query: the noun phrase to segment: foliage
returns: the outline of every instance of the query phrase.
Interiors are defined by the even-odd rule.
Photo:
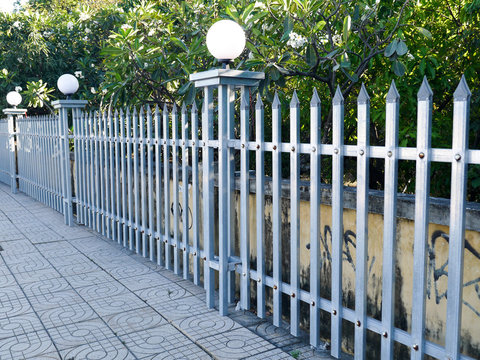
[[[479,0],[343,0],[264,0],[252,2],[248,0],[30,0],[24,9],[13,14],[0,14],[0,85],[0,98],[17,85],[26,89],[23,93],[32,106],[37,106],[61,95],[54,88],[58,76],[66,72],[75,73],[80,81],[79,97],[89,100],[92,106],[104,105],[131,106],[143,103],[185,102],[189,105],[196,97],[196,90],[189,81],[189,74],[219,66],[207,50],[204,40],[209,27],[220,18],[229,18],[241,24],[248,36],[247,50],[231,65],[236,68],[264,72],[267,76],[258,89],[266,101],[271,101],[275,90],[279,93],[286,119],[292,90],[296,88],[302,107],[302,141],[309,140],[308,106],[312,91],[316,87],[322,100],[322,140],[329,143],[331,135],[330,102],[338,85],[345,99],[345,143],[356,144],[356,98],[361,82],[365,83],[371,98],[371,144],[383,145],[385,122],[385,97],[391,82],[395,80],[401,96],[400,146],[416,145],[416,95],[423,77],[427,76],[434,93],[434,110],[432,140],[435,147],[451,146],[452,95],[460,77],[464,73],[472,91],[471,120],[471,148],[480,148],[480,85],[478,81],[480,69]],[[400,191],[412,192],[414,188],[411,178],[412,164],[400,163]],[[371,168],[370,184],[371,188],[382,188],[383,163],[374,161]],[[432,194],[448,197],[450,176],[442,176],[432,186]],[[469,175],[472,188],[471,198],[480,199],[480,171],[472,166]],[[432,174],[437,178],[449,169],[433,163]],[[355,164],[346,160],[346,174],[354,179]],[[38,88],[43,95],[41,101],[36,95]],[[287,123],[282,134],[288,135]],[[269,123],[264,125],[268,136]],[[324,168],[328,174],[328,162]]]

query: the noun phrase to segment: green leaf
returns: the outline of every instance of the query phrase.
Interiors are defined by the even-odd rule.
[[[187,105],[190,105],[193,101],[195,97],[196,93],[196,88],[193,86],[191,86],[188,92],[186,98],[185,96],[185,101]]]
[[[400,56],[407,54],[408,48],[406,44],[403,40],[400,40],[398,44],[396,49],[396,53]]]
[[[225,10],[227,14],[228,15],[234,20],[237,22],[238,22],[239,16],[238,18],[238,13],[235,7],[233,5],[231,6],[226,8],[226,10]]]
[[[170,39],[172,43],[173,43],[187,52],[188,52],[188,48],[184,43],[183,41],[175,37],[171,37]]]
[[[116,47],[106,47],[102,49],[100,54],[103,55],[117,56],[122,54],[123,52],[124,51],[120,48]]]
[[[427,38],[430,39],[432,39],[432,35],[431,32],[424,28],[420,27],[416,27],[417,30],[423,35]]]
[[[341,49],[340,50],[339,48],[334,50],[325,56],[328,58],[331,59],[333,59],[333,58]]]
[[[395,52],[397,48],[398,43],[398,39],[394,39],[385,49],[384,55],[387,57],[388,57],[392,56]]]
[[[177,91],[179,95],[184,95],[187,91],[191,85],[191,82],[188,82],[184,84],[177,90],[179,91]]]
[[[306,55],[306,61],[307,63],[310,67],[311,68],[315,66],[317,61],[316,54],[312,45],[310,43],[307,48]]]
[[[319,21],[316,25],[313,30],[313,33],[315,33],[323,29],[326,24],[326,22],[324,21]]]
[[[240,16],[243,22],[245,23],[247,18],[254,9],[255,5],[255,3],[252,3],[246,7],[241,16]]]
[[[280,77],[280,73],[276,67],[272,67],[269,73],[271,78],[273,81],[277,81]]]
[[[333,71],[337,71],[340,67],[340,64],[336,64],[333,68]]]
[[[397,76],[402,76],[404,75],[406,70],[405,66],[402,62],[398,61],[394,61],[392,65],[392,69]]]
[[[349,15],[344,18],[343,29],[343,39],[344,43],[347,43],[351,26],[351,18]]]
[[[293,30],[293,23],[292,19],[288,16],[286,16],[284,22],[284,32],[282,37],[280,41],[284,41],[288,39],[289,37],[290,32]]]

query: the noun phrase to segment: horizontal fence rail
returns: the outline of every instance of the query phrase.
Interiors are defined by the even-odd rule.
[[[100,112],[73,111],[74,189],[77,221],[185,278],[205,287],[207,307],[215,307],[215,290],[218,289],[220,314],[225,315],[239,288],[239,307],[247,311],[254,307],[258,316],[264,319],[270,311],[274,324],[279,327],[285,319],[285,309],[289,309],[290,333],[300,335],[300,310],[303,302],[309,310],[310,344],[316,347],[322,345],[321,339],[330,338],[331,354],[337,358],[341,356],[344,322],[354,325],[355,358],[365,358],[367,331],[381,336],[381,359],[393,359],[395,343],[409,347],[411,359],[421,359],[426,355],[439,359],[470,359],[460,353],[460,327],[461,323],[467,164],[480,164],[480,151],[467,148],[470,92],[463,77],[454,96],[454,141],[451,149],[431,148],[432,91],[425,79],[418,93],[417,148],[398,147],[400,97],[393,82],[386,98],[386,127],[385,146],[373,146],[369,144],[370,102],[367,90],[363,85],[357,101],[358,130],[357,145],[344,145],[344,100],[339,88],[332,101],[333,144],[321,144],[321,102],[315,90],[310,105],[310,143],[300,143],[300,104],[295,92],[292,96],[289,119],[282,119],[281,102],[276,94],[271,107],[272,141],[265,142],[265,106],[259,96],[254,102],[251,85],[200,85],[203,89],[202,107],[141,108]],[[427,341],[425,337],[427,241],[430,169],[431,162],[451,163],[452,171],[446,347]],[[18,119],[17,124],[18,175],[20,190],[62,212],[63,197],[58,116]],[[416,182],[412,327],[410,332],[395,327],[395,286],[396,218],[398,163],[401,159],[416,161]],[[381,320],[367,316],[368,209],[369,159],[384,159],[385,165]],[[342,304],[344,157],[355,157],[357,162],[357,181],[355,295],[355,311]],[[325,297],[320,286],[321,271],[319,260],[321,248],[320,212],[322,160],[325,156],[332,159],[332,207],[331,296]],[[300,287],[300,167],[302,154],[308,155],[310,183],[310,251],[309,290]],[[265,160],[267,153],[272,161],[271,194],[272,209],[270,234],[267,240],[265,225]],[[7,129],[0,120],[0,181],[9,181]],[[289,220],[282,217],[282,162],[288,161],[290,189]],[[254,159],[256,196],[254,206],[249,205],[251,163]],[[266,271],[266,241],[271,241],[271,272]],[[290,126],[290,139],[282,142],[282,125],[287,120]],[[289,243],[289,268],[285,269],[282,243]],[[328,314],[331,328],[327,333],[320,319],[321,312]],[[239,183],[238,205],[233,201],[235,180]],[[289,225],[289,238],[283,237],[282,225]],[[256,259],[251,258],[251,243],[256,250]],[[234,179],[236,166],[240,171],[239,179]],[[239,221],[232,215],[238,206]],[[238,128],[238,139],[232,132]]]

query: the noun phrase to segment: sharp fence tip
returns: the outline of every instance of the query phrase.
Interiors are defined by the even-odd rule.
[[[420,100],[428,100],[432,98],[433,94],[433,93],[426,77],[425,75],[422,82],[422,83],[417,95],[417,99]]]
[[[469,99],[471,95],[471,92],[467,83],[464,75],[462,75],[461,79],[454,93],[454,100],[459,101],[464,101]]]
[[[392,80],[391,85],[386,98],[387,102],[398,102],[400,95],[396,87],[394,80]]]
[[[263,102],[261,98],[260,93],[257,93],[256,105],[256,109],[262,109],[264,106]]]
[[[336,91],[333,100],[333,104],[335,105],[339,104],[343,104],[344,99],[340,88],[337,84],[337,86]]]
[[[278,96],[278,92],[276,90],[274,97],[272,105],[273,109],[277,109],[281,107],[281,103]]]
[[[357,102],[360,104],[364,104],[368,102],[369,102],[370,98],[366,89],[364,83],[362,83],[361,88],[359,94],[357,98]]]
[[[290,104],[291,109],[292,108],[295,108],[300,106],[300,104],[296,90],[294,90]]]

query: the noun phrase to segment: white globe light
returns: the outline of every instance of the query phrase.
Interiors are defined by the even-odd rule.
[[[10,105],[15,107],[20,104],[22,100],[22,96],[16,91],[12,91],[7,94],[6,99],[7,101]]]
[[[64,75],[60,76],[57,82],[57,86],[60,91],[65,95],[71,95],[75,93],[78,89],[79,88],[79,84],[77,79],[74,75],[68,74],[62,74]]]
[[[207,34],[206,39],[207,47],[210,53],[216,58],[220,60],[232,60],[238,57],[244,49],[246,42],[245,33],[241,26],[235,22],[230,20],[220,20],[211,26]]]

